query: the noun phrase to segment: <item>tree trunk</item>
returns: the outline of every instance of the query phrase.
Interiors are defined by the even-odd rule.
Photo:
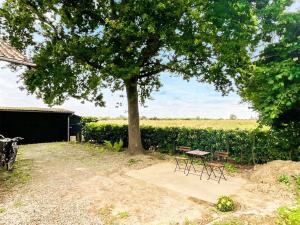
[[[137,84],[137,80],[133,79],[129,80],[131,81],[126,82],[127,101],[128,103],[128,149],[131,154],[135,154],[142,153],[143,151],[143,146],[142,146],[140,129],[139,120],[139,116],[138,97]]]

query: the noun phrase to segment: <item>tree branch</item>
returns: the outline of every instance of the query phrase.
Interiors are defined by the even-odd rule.
[[[115,18],[116,14],[115,4],[114,0],[110,0],[110,4],[112,13],[112,18]]]
[[[52,28],[56,35],[58,35],[58,31],[56,27],[50,22],[48,21],[44,15],[40,13],[37,7],[30,2],[27,2],[27,6],[32,10],[34,11],[40,21],[46,24]]]
[[[151,58],[153,56],[157,53],[160,47],[160,43],[159,38],[155,33],[155,35],[151,35],[147,40],[146,43],[146,47],[142,49],[141,53],[142,55],[141,63],[141,67],[143,67]]]

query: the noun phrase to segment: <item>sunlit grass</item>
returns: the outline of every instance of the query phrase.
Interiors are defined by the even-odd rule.
[[[14,167],[12,171],[7,171],[3,168],[0,169],[0,190],[9,190],[17,186],[26,184],[27,183],[31,180],[30,169],[31,171],[32,163],[33,163],[31,159],[24,159],[21,153],[22,152],[20,152],[17,157],[17,161],[15,162]]]

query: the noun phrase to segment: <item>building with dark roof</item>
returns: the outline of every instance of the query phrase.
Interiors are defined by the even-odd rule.
[[[18,65],[23,65],[31,67],[34,67],[35,65],[35,64],[31,62],[22,54],[17,50],[8,44],[7,42],[0,38],[0,61],[4,61]]]
[[[0,107],[0,134],[6,137],[23,137],[24,139],[23,143],[38,143],[45,142],[68,141],[71,135],[77,136],[77,140],[81,140],[81,132],[80,117],[75,115],[72,111],[63,109],[55,108],[18,107]],[[24,65],[29,67],[33,67],[36,65],[31,62],[21,53],[10,45],[4,40],[0,38],[0,61],[5,61],[17,65]]]
[[[10,107],[0,107],[0,133],[6,137],[24,137],[24,143],[36,143],[49,142],[68,141],[71,133],[72,133],[72,118],[75,113],[69,110],[54,108],[32,108]],[[73,125],[73,129],[77,125]]]

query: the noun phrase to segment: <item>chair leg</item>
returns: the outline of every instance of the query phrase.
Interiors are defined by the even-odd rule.
[[[212,172],[215,178],[217,177],[214,171],[214,169],[212,169]]]
[[[185,174],[188,166],[188,163],[189,159],[186,159],[185,162],[184,174]]]
[[[200,176],[200,180],[202,180],[202,176],[204,171],[205,168],[208,175],[208,173],[207,169],[205,165],[203,165],[202,170]]]
[[[212,173],[213,174],[215,179],[217,177],[214,170],[214,167],[210,166],[210,177]]]
[[[221,179],[223,177],[224,180],[227,180],[224,174],[224,167],[219,167],[220,175],[218,182],[219,184]]]
[[[189,174],[190,170],[193,165],[193,158],[191,158],[190,163],[190,167],[189,165],[188,171],[186,175],[187,177]]]
[[[206,167],[208,167],[205,163],[204,161],[203,163],[203,167],[206,171],[207,175],[209,173],[208,170],[208,168]]]
[[[175,158],[176,165],[174,171],[174,172],[179,171],[183,168],[180,166],[180,162],[179,159],[177,159]],[[184,160],[184,165],[185,163],[184,168],[184,173],[186,173],[186,171],[188,168],[188,159]]]
[[[208,172],[208,179],[206,180],[209,180],[213,172],[213,169],[210,165],[209,168],[210,172]]]
[[[197,172],[194,166],[194,164],[192,164],[192,166],[194,170],[195,174]]]
[[[178,171],[177,170],[177,166],[179,171],[180,169],[180,167],[178,159],[175,158],[176,164],[176,168],[175,166],[174,172]]]
[[[214,177],[214,178],[218,178],[217,177],[214,171],[214,167],[213,166],[209,166],[210,172],[210,174],[208,171],[209,176],[208,179],[208,181],[213,173]]]

